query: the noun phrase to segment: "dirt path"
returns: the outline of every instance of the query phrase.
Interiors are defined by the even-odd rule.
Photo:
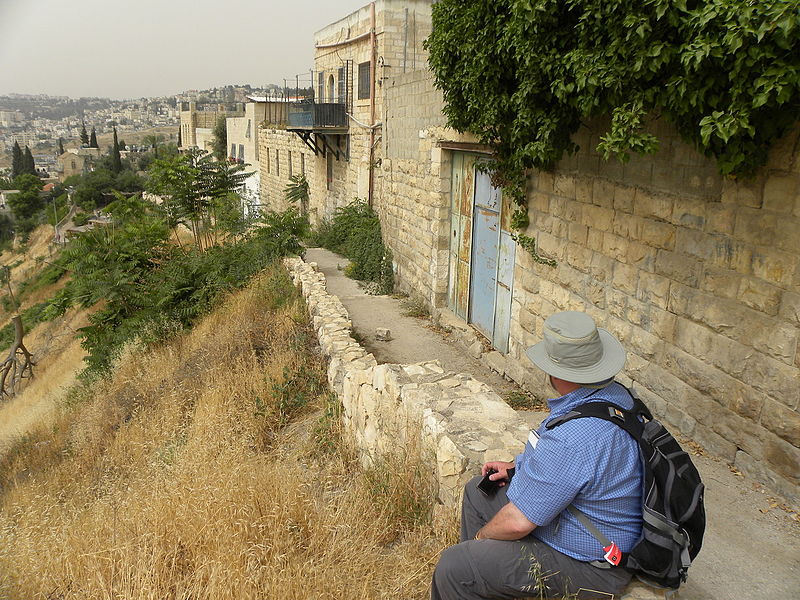
[[[734,472],[722,461],[706,455],[692,456],[706,486],[707,528],[702,551],[691,568],[689,581],[680,589],[679,600],[748,600],[752,599],[793,600],[800,597],[800,523],[797,514],[753,480]],[[446,339],[438,331],[424,326],[425,321],[403,315],[401,300],[385,296],[370,296],[342,272],[348,260],[323,249],[309,249],[306,254],[306,262],[316,262],[327,279],[328,291],[339,297],[349,312],[354,328],[364,347],[375,355],[378,362],[409,363],[438,359],[446,370],[468,373],[488,384],[501,396],[517,388]],[[519,414],[531,425],[538,424],[547,413],[524,411]],[[394,338],[388,342],[376,341],[374,332],[379,326],[390,329]]]
[[[443,337],[442,333],[435,330],[428,320],[404,315],[405,309],[401,299],[388,296],[369,295],[357,282],[344,275],[344,268],[350,263],[347,259],[322,248],[307,249],[305,261],[317,263],[319,270],[326,275],[328,292],[339,297],[349,312],[357,340],[381,363],[408,364],[438,359],[445,370],[469,373],[487,384],[501,396],[518,390],[518,386],[506,380],[479,361],[471,357]],[[388,328],[391,332],[391,341],[380,341],[376,339],[376,328]]]

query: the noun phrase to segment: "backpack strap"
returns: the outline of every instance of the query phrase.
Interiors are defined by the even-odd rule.
[[[605,401],[596,402],[588,402],[576,407],[568,413],[550,420],[545,426],[548,430],[576,418],[595,417],[614,423],[629,433],[638,443],[641,439],[644,428],[644,424],[639,415],[648,420],[649,410],[642,404],[644,411],[640,410],[636,404],[633,410],[627,410],[613,403]]]

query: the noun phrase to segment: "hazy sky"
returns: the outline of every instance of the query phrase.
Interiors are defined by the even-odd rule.
[[[307,73],[312,66],[314,32],[368,4],[366,0],[0,0],[0,94],[19,93],[122,98],[169,95],[188,89],[202,89],[229,84],[261,85],[294,78],[296,73]]]

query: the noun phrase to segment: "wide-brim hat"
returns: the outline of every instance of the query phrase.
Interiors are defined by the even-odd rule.
[[[543,331],[543,340],[526,350],[526,354],[531,361],[546,373],[563,380],[575,383],[594,383],[607,380],[615,376],[623,367],[626,361],[626,353],[620,342],[610,333],[604,329],[597,327],[593,319],[585,313],[574,311],[566,311],[552,315],[545,320]]]

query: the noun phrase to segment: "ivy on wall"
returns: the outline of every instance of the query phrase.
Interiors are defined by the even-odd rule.
[[[747,176],[766,163],[769,146],[800,118],[800,2],[796,0],[441,0],[433,5],[433,31],[426,43],[436,86],[443,92],[447,122],[458,131],[470,131],[497,151],[491,177],[518,205],[514,218],[517,241],[540,263],[555,264],[537,255],[534,239],[522,233],[528,226],[524,179],[526,168],[550,169],[565,154],[577,149],[571,138],[585,119],[610,114],[610,124],[597,149],[604,156],[627,161],[631,152],[652,153],[658,149],[658,139],[646,130],[647,119],[662,117],[671,122],[683,138],[707,156],[715,158],[721,174]]]
[[[714,157],[722,174],[750,175],[766,162],[768,148],[800,116],[800,2],[793,0],[441,0],[433,5],[433,31],[426,43],[436,84],[443,92],[448,123],[459,131],[470,131],[497,148],[499,170],[510,174],[531,167],[546,169],[575,148],[571,138],[585,118],[611,114],[611,128],[602,136],[598,151],[626,160],[630,152],[654,152],[659,141],[645,129],[647,117],[662,116],[673,123],[682,136],[706,155]]]

